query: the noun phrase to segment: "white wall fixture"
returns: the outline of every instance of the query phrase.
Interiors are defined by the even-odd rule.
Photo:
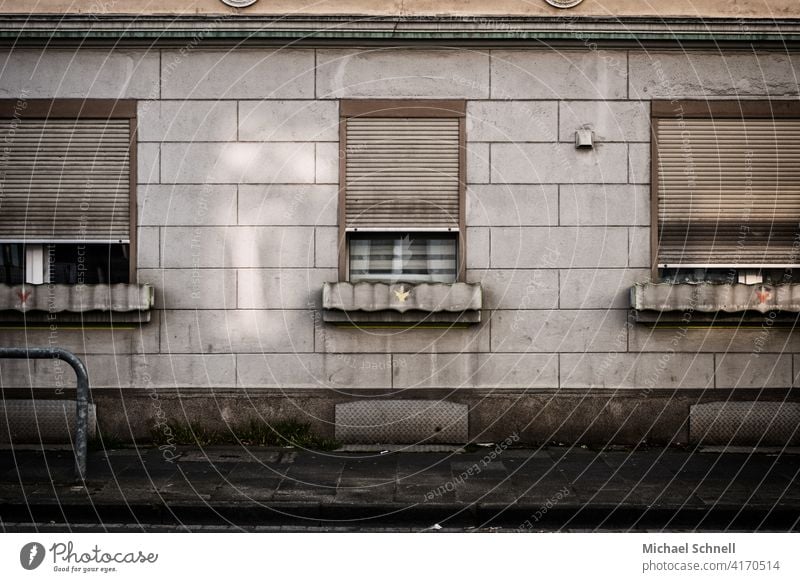
[[[594,143],[594,134],[592,130],[583,128],[576,131],[575,140],[575,147],[581,149],[585,148],[589,149],[593,148]]]
[[[223,3],[232,7],[238,8],[242,8],[247,7],[258,1],[256,0],[222,0]]]

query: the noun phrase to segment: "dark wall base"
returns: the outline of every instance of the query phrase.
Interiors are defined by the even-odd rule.
[[[271,423],[291,419],[311,424],[313,431],[320,436],[332,438],[334,434],[334,408],[336,404],[368,399],[394,399],[403,398],[443,400],[469,405],[469,442],[500,442],[516,434],[522,444],[564,443],[593,445],[681,445],[689,443],[689,409],[693,404],[726,401],[785,401],[800,402],[800,391],[789,389],[753,390],[698,390],[664,391],[564,390],[553,391],[496,390],[420,390],[397,392],[364,390],[349,393],[310,389],[288,391],[270,390],[228,391],[211,394],[207,391],[177,390],[95,390],[93,394],[97,406],[99,427],[104,436],[123,441],[147,441],[167,423],[196,424],[208,430],[221,431],[257,420]]]

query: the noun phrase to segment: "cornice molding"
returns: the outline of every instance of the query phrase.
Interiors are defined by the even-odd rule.
[[[76,42],[99,42],[140,41],[171,42],[192,39],[227,42],[264,41],[322,42],[327,41],[410,42],[492,42],[524,41],[583,45],[591,42],[606,43],[647,43],[720,42],[796,44],[800,39],[800,19],[766,20],[659,18],[534,17],[530,18],[468,17],[322,17],[210,16],[94,16],[56,15],[30,16],[0,15],[0,41],[33,44],[55,41]]]

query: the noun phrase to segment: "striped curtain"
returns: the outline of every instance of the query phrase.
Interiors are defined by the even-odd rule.
[[[421,233],[401,234],[376,234],[352,236],[350,240],[350,281],[377,281],[390,283],[399,282],[431,282],[452,283],[456,281],[457,261],[457,240],[455,235],[437,235]]]

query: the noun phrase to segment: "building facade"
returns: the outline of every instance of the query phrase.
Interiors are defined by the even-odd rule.
[[[235,9],[215,0],[152,3],[144,12],[137,2],[52,2],[0,4],[3,51],[0,91],[5,148],[0,233],[4,256],[2,346],[62,346],[82,356],[89,369],[98,427],[106,437],[144,440],[179,423],[222,430],[248,423],[296,419],[344,442],[489,442],[517,435],[525,443],[795,442],[800,336],[794,330],[799,305],[794,285],[800,227],[798,42],[800,13],[793,1],[707,2],[700,16],[690,1],[665,2],[643,15],[640,2],[588,0],[564,10],[544,2],[323,2],[310,9],[288,0]],[[69,369],[50,361],[2,362],[2,388],[6,401],[68,399],[75,393]]]

